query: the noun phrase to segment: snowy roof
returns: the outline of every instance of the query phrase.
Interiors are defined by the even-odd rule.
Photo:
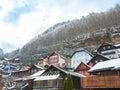
[[[4,57],[3,56],[2,60],[10,60],[8,58]]]
[[[71,56],[72,59],[73,55],[79,52],[84,52],[88,53],[92,58],[94,56],[88,51],[83,48],[78,48]]]
[[[84,51],[84,49],[83,48],[79,48],[75,51]]]
[[[30,77],[35,77],[40,75],[46,70],[43,70],[39,71],[34,74],[29,76]]]
[[[54,65],[52,65],[48,67],[47,70],[51,68],[52,67],[53,67],[65,73],[66,73],[68,72],[63,69]]]
[[[66,74],[69,74],[76,77],[86,77],[83,75],[79,74],[75,72],[69,72],[62,69],[56,66],[51,65],[48,69],[42,73],[40,76],[34,78],[36,79],[33,81],[42,80],[48,80],[55,79],[59,78],[60,74],[60,72],[61,70],[63,72]],[[52,67],[58,69],[59,71],[45,72],[47,71],[48,71],[49,68],[50,70],[50,67]]]
[[[35,78],[34,82],[35,81],[42,80],[50,80],[57,79],[58,78],[60,74],[56,74],[58,75],[54,75],[42,76]]]
[[[28,83],[25,84],[25,85],[20,88],[23,89],[27,86],[28,86]]]
[[[44,70],[42,69],[44,68],[37,65],[33,65],[36,66],[38,68]]]
[[[60,74],[58,73],[59,74],[49,75],[43,75],[35,78],[34,81],[45,80],[51,80],[59,78]],[[69,72],[66,74],[69,74],[73,76],[80,77],[85,77],[85,76],[75,72]]]
[[[75,72],[69,72],[67,73],[73,76],[80,77],[87,77],[83,75]]]
[[[16,83],[14,82],[13,81],[12,86],[9,87],[9,86],[6,87],[10,90],[12,90],[16,85]]]
[[[87,71],[90,72],[94,72],[108,70],[113,70],[120,69],[120,58],[116,59],[114,59],[106,61],[100,62],[98,63],[89,70]]]
[[[115,44],[117,45],[113,45],[117,47],[120,46],[120,44]]]
[[[45,70],[40,70],[42,71],[39,71],[32,75],[21,78],[16,79],[16,81],[22,80],[26,80],[33,79],[36,77],[40,76]]]
[[[69,74],[73,76],[80,77],[86,77],[83,75],[75,72],[69,71],[67,71],[56,66],[50,65],[58,69],[66,74]]]
[[[23,81],[35,79],[35,77],[31,77],[28,76],[24,77],[15,79],[15,81]]]

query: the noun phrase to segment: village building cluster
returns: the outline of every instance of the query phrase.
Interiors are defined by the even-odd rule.
[[[6,57],[1,58],[0,63],[0,80],[1,78],[0,87],[3,88],[7,88],[10,90],[61,90],[62,86],[63,88],[63,83],[65,78],[67,74],[70,74],[72,77],[73,85],[75,90],[81,90],[79,89],[85,90],[102,88],[106,88],[113,89],[114,87],[114,90],[120,88],[120,45],[116,45],[106,42],[105,42],[99,46],[94,55],[93,55],[89,52],[86,50],[82,48],[77,49],[71,56],[70,58],[67,58],[63,56],[56,52],[54,52],[48,57],[44,58],[40,58],[33,66],[29,67],[25,66],[21,63],[20,62],[19,58],[10,59],[4,58]]]

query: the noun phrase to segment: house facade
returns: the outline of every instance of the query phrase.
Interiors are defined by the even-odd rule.
[[[78,49],[72,54],[71,59],[71,66],[72,68],[76,68],[81,62],[84,62],[86,64],[91,60],[93,56],[92,57],[92,53],[91,55],[87,50],[82,49],[84,48],[80,48]]]
[[[70,74],[72,78],[74,89],[79,90],[80,90],[81,86],[80,85],[80,78],[84,77],[86,76],[73,72],[69,72],[64,70],[59,67],[51,65],[50,67],[43,72],[40,76],[35,78],[34,81],[33,86],[33,90],[62,90],[63,85],[64,81],[65,78],[67,74]]]
[[[69,57],[66,61],[66,67],[65,65],[64,69],[70,71],[68,70],[72,70],[71,65],[71,59]]]
[[[28,71],[30,74],[31,75],[39,71],[43,70],[43,68],[39,66],[35,65],[34,65],[28,69]]]
[[[44,69],[36,65],[33,65],[33,66],[26,70],[18,71],[13,72],[11,73],[11,77],[13,77],[15,79],[19,78],[23,78],[23,77],[31,75],[39,71],[43,70]]]
[[[39,61],[35,64],[38,66],[43,67],[47,65],[48,65],[48,60],[45,59],[47,58],[43,59],[39,59]]]
[[[106,42],[105,42],[97,49],[97,53],[98,52],[103,55],[107,57],[108,58],[113,59],[120,58],[120,45],[114,45],[110,43]]]
[[[61,67],[64,67],[65,65],[66,58],[65,57],[61,55],[56,52],[53,52],[48,58],[48,63],[49,65],[53,65]]]
[[[106,61],[106,60],[110,60],[110,59],[99,53],[96,53],[95,57],[94,55],[93,57],[87,64],[92,67],[93,66],[99,62]]]
[[[104,89],[102,88],[109,90],[107,89],[112,90],[119,90],[120,88],[120,58],[116,59],[114,59],[101,62],[100,62],[95,65],[90,69],[87,71],[91,74],[95,76],[93,76],[88,78],[82,78],[81,80],[82,86],[81,84],[82,88],[85,88],[82,90],[86,89],[90,89],[95,90],[99,88],[99,90]]]
[[[89,76],[89,72],[88,74],[87,72],[91,67],[83,62],[82,61],[74,71],[75,72],[79,73],[86,76]]]

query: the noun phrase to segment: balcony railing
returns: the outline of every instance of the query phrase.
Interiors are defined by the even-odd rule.
[[[93,76],[95,77],[90,77],[82,78],[81,80],[81,84],[82,88],[120,88],[120,76]]]

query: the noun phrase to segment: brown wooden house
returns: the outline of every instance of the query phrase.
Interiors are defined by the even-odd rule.
[[[106,60],[110,60],[110,59],[106,57],[99,53],[96,53],[95,57],[94,55],[93,57],[87,64],[92,67],[93,66],[99,62],[106,61]]]
[[[14,81],[16,82],[16,86],[11,90],[21,90],[19,89],[25,90],[34,90],[32,89],[33,83],[33,81],[34,77],[31,77],[29,76],[35,73],[43,70],[43,68],[36,65],[33,65],[32,67],[27,70],[23,71],[14,72],[10,75],[13,77],[14,77]],[[24,89],[22,89],[22,88],[23,88]]]
[[[31,73],[28,73],[28,70],[24,70],[26,71],[19,71],[13,72],[11,73],[11,77],[14,77],[14,79],[19,78],[26,76],[27,76]]]
[[[34,65],[27,70],[19,71],[13,72],[11,73],[11,77],[14,77],[14,79],[19,78],[20,78],[31,75],[41,70],[42,70],[44,69],[36,65]]]
[[[48,58],[48,64],[51,65],[62,67],[66,66],[65,65],[66,58],[65,57],[61,55],[56,52],[53,52]]]
[[[107,57],[108,58],[113,59],[120,58],[120,52],[119,54],[120,50],[120,47],[117,45],[112,44],[107,42],[104,42],[102,45],[101,44],[97,50],[97,52],[98,52],[103,55]]]
[[[90,74],[86,72],[91,68],[91,67],[83,62],[82,61],[74,71],[75,72],[79,73],[86,76],[89,76]]]
[[[101,62],[98,63],[89,70],[88,71],[89,73],[95,75],[91,77],[83,78],[81,80],[81,85],[83,89],[94,89],[92,90],[97,89],[101,89],[101,90],[103,89],[116,90],[120,89],[120,57],[119,59],[115,59]]]
[[[31,75],[39,71],[43,70],[43,68],[39,66],[35,65],[34,65],[28,69],[28,71],[30,74]]]
[[[67,74],[70,74],[72,76],[73,84],[74,88],[78,90],[80,89],[80,82],[79,82],[81,77],[85,77],[86,76],[73,72],[69,72],[64,70],[59,67],[51,65],[48,69],[46,69],[44,73],[42,73],[38,78],[37,76],[34,80],[34,84],[33,89],[35,90],[39,90],[37,89],[42,90],[61,90],[62,86],[63,88],[63,83],[65,78]]]

